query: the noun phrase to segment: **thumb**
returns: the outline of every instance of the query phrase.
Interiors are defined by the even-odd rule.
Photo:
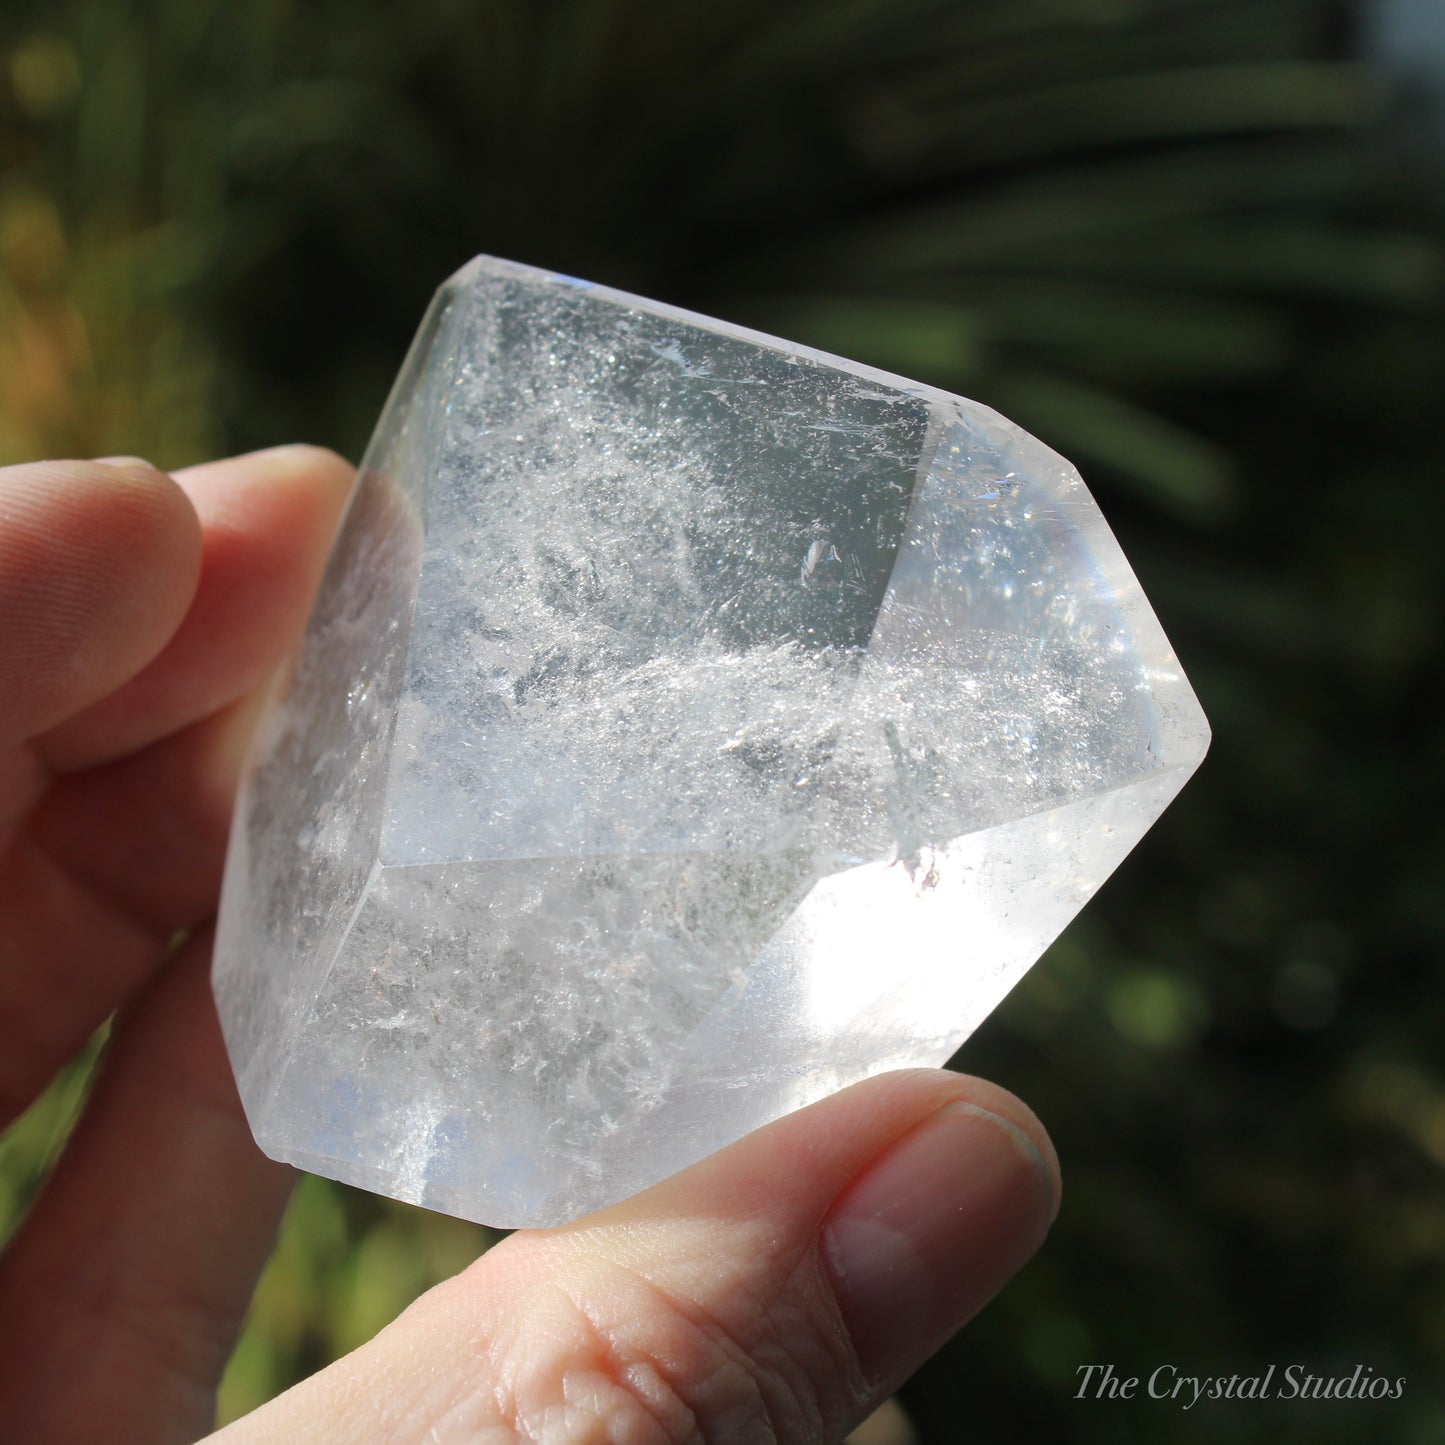
[[[213,1437],[226,1445],[268,1442],[468,1442],[473,1445],[705,1442],[709,1445],[838,1441],[979,1309],[1038,1248],[1057,1208],[1058,1166],[1047,1137],[1026,1106],[992,1084],[939,1071],[909,1071],[868,1080],[768,1126],[639,1196],[559,1230],[517,1232],[457,1277],[428,1292],[368,1345]]]

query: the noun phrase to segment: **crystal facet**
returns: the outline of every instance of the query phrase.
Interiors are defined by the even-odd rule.
[[[298,659],[259,732],[234,823],[214,973],[220,1012],[249,1119],[265,1151],[311,1170],[466,1217],[509,1226],[557,1223],[642,1188],[785,1112],[877,1071],[944,1061],[1032,964],[1174,796],[1204,755],[1209,730],[1186,679],[1099,511],[1069,464],[984,406],[723,323],[527,267],[479,257],[437,293],[369,448]]]

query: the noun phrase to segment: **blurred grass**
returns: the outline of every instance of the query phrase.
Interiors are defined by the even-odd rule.
[[[431,288],[481,249],[658,295],[978,396],[1079,462],[1135,563],[1216,725],[1212,758],[1155,834],[960,1056],[1028,1097],[1054,1129],[1069,1195],[1048,1251],[905,1395],[924,1437],[1124,1441],[1445,1439],[1445,1021],[1437,1002],[1445,866],[1441,568],[1442,210],[1438,177],[1407,167],[1381,81],[1351,60],[1351,10],[1324,0],[745,0],[707,9],[636,0],[259,3],[21,0],[0,16],[0,459],[140,452],[167,466],[302,436],[357,454]],[[310,1179],[302,1185],[221,1394],[227,1419],[367,1336],[416,1293],[481,1251],[488,1234]],[[1242,1370],[1273,1360],[1407,1376],[1405,1399],[1369,1413],[1087,1411],[1071,1397],[1079,1364]],[[0,1229],[23,1210],[79,1099],[82,1064],[0,1142]]]
[[[75,1059],[44,1093],[0,1138],[0,1241],[6,1240],[29,1208],[45,1174],[59,1155],[84,1103],[91,1072],[102,1048],[105,1030]]]
[[[427,1288],[467,1267],[497,1237],[493,1232],[443,1216],[350,1192],[310,1175],[303,1179],[291,1203],[277,1250],[260,1281],[247,1326],[221,1385],[218,1416],[225,1421],[248,1412],[306,1374],[365,1342]]]

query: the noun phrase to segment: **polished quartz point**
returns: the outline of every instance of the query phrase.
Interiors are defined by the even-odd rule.
[[[785,1112],[880,1070],[941,1063],[998,1003],[1164,809],[1203,757],[1209,733],[1195,696],[1104,520],[1071,465],[983,405],[724,323],[521,265],[480,257],[441,287],[367,451],[298,659],[259,731],[233,828],[214,972],[221,1018],[250,1122],[265,1152],[319,1173],[495,1226],[555,1224],[641,1189]]]

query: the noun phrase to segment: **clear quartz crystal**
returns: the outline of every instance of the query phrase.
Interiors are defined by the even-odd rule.
[[[940,1064],[996,1005],[1166,807],[1205,754],[1208,724],[1099,509],[1067,462],[982,405],[726,324],[512,263],[480,257],[440,289],[370,445],[293,673],[261,726],[233,825],[214,973],[218,1004],[249,1120],[272,1156],[399,1198],[501,1226],[555,1224],[643,1188],[764,1123],[844,1085],[892,1067]]]

